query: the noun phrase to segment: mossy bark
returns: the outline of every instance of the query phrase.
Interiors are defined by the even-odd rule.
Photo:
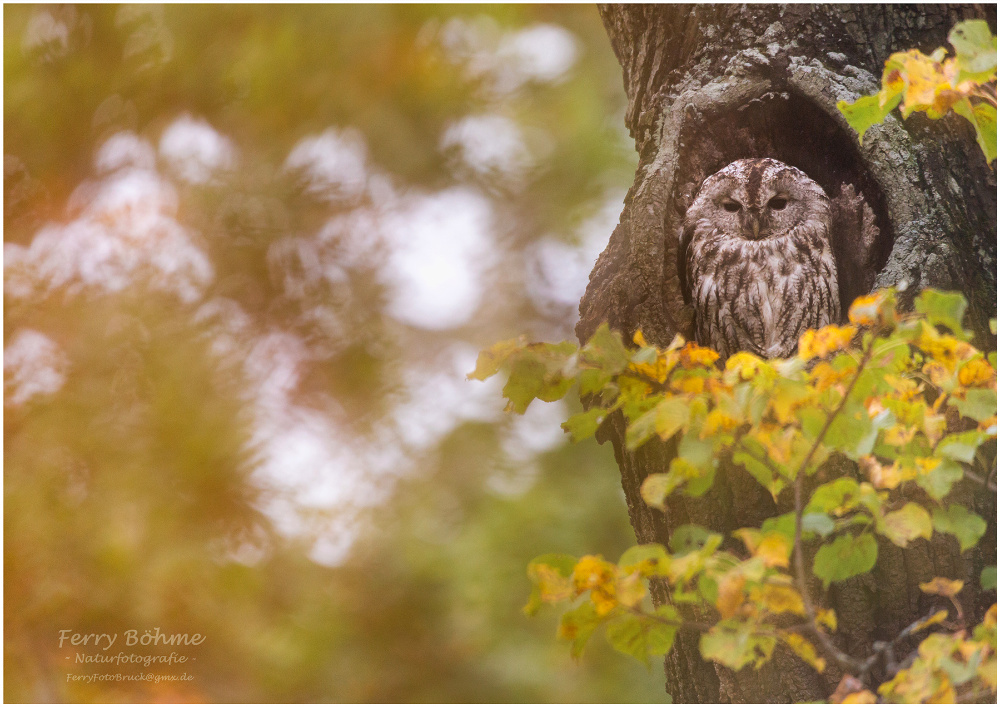
[[[896,113],[867,133],[862,146],[835,106],[838,101],[876,92],[885,60],[892,52],[918,48],[926,52],[947,44],[947,32],[962,19],[983,18],[995,29],[995,6],[865,5],[630,5],[599,7],[614,51],[623,69],[628,105],[626,120],[640,159],[619,223],[595,267],[581,306],[577,335],[584,342],[604,320],[628,338],[639,328],[649,341],[666,346],[677,332],[690,335],[690,314],[678,281],[678,232],[683,213],[700,181],[735,159],[768,155],[799,167],[833,195],[853,187],[873,212],[878,236],[861,258],[849,228],[837,235],[847,299],[873,287],[897,286],[905,303],[926,287],[961,290],[969,300],[969,321],[980,347],[996,349],[987,322],[996,315],[996,177],[976,144],[971,127],[957,115],[934,121],[917,114],[903,122]],[[984,564],[995,564],[995,541],[961,555],[956,543],[936,539],[904,552],[883,542],[875,572],[836,586],[821,599],[838,612],[840,647],[863,657],[877,640],[890,639],[930,606],[916,584],[937,575],[967,580],[962,602],[977,620],[996,595],[978,591],[978,573]],[[634,453],[623,449],[624,420],[612,417],[601,433],[613,443],[638,541],[667,543],[674,527],[695,522],[727,533],[788,509],[782,497],[776,503],[741,472],[729,468],[705,498],[672,497],[665,514],[646,507],[638,491],[646,475],[664,470],[673,452],[669,445],[650,443]],[[832,668],[820,676],[790,655],[780,655],[764,669],[732,672],[700,660],[696,635],[682,633],[666,661],[667,688],[676,702],[787,702],[825,700],[841,676]],[[959,484],[957,493],[991,523],[985,537],[995,539],[996,495]],[[656,587],[657,601],[667,600],[666,588]]]

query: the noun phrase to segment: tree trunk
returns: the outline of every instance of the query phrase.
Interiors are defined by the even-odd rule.
[[[996,315],[996,178],[977,145],[970,125],[955,115],[934,122],[917,113],[903,122],[896,113],[866,133],[863,146],[835,108],[838,101],[877,91],[885,59],[893,52],[916,48],[928,53],[947,44],[948,31],[961,19],[986,18],[995,33],[995,11],[980,6],[628,5],[599,8],[623,73],[628,103],[626,122],[641,158],[618,225],[596,265],[581,305],[577,336],[584,342],[604,320],[628,338],[639,328],[650,342],[666,346],[676,333],[691,335],[691,318],[678,279],[678,234],[684,211],[701,181],[736,158],[770,156],[800,168],[834,197],[850,184],[872,211],[877,230],[870,242],[860,243],[858,234],[834,233],[844,303],[873,288],[896,286],[905,305],[924,287],[961,290],[969,301],[969,323],[981,348],[996,349],[987,321]],[[874,641],[890,639],[930,607],[916,584],[938,575],[967,581],[961,599],[977,622],[995,595],[978,591],[981,566],[995,563],[995,540],[963,556],[956,544],[936,539],[904,552],[883,542],[874,572],[834,586],[822,601],[838,613],[840,647],[860,657],[870,653]],[[674,527],[694,522],[726,534],[780,512],[768,494],[730,469],[703,498],[672,497],[664,514],[645,506],[638,489],[649,473],[665,471],[673,449],[653,441],[633,453],[624,449],[624,419],[612,417],[602,434],[613,443],[638,541],[667,543]],[[764,668],[735,673],[700,660],[697,635],[682,632],[666,662],[667,689],[677,702],[788,702],[826,700],[841,677],[832,667],[820,676],[790,655],[779,655]],[[956,492],[978,500],[968,502],[991,524],[984,538],[995,538],[996,496],[958,487]],[[653,588],[658,603],[668,599],[665,587]]]

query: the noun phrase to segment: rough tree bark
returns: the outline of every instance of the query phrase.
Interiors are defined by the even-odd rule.
[[[996,349],[987,321],[996,315],[996,180],[966,123],[955,115],[935,122],[916,114],[904,122],[895,114],[867,133],[862,147],[835,107],[838,100],[876,92],[885,59],[893,52],[917,47],[926,52],[947,44],[947,32],[961,19],[985,18],[995,30],[995,6],[628,5],[599,7],[622,72],[628,101],[626,124],[635,140],[640,162],[619,223],[595,267],[581,306],[577,335],[584,342],[604,320],[628,338],[639,328],[649,341],[665,346],[677,332],[690,335],[690,317],[678,281],[677,234],[686,206],[701,180],[737,158],[771,156],[802,169],[834,196],[850,184],[872,209],[879,236],[865,251],[845,233],[836,247],[845,303],[873,287],[900,286],[904,303],[925,287],[962,290],[970,302],[969,319],[981,347]],[[934,539],[905,552],[883,542],[875,572],[835,586],[822,599],[840,618],[837,641],[854,655],[868,655],[874,641],[889,639],[930,607],[916,584],[937,575],[968,580],[962,598],[968,613],[979,619],[995,595],[978,592],[978,575],[984,563],[995,563],[995,542],[963,556],[955,543]],[[707,496],[695,499],[674,494],[664,514],[645,506],[638,490],[646,475],[664,470],[673,452],[669,445],[650,443],[633,453],[623,449],[624,419],[611,417],[600,433],[613,443],[638,542],[668,542],[674,527],[695,522],[727,534],[785,510],[738,471],[730,468]],[[758,672],[747,668],[737,674],[700,660],[696,635],[682,632],[666,662],[667,689],[677,702],[786,702],[826,700],[841,676],[832,668],[820,676],[789,655],[781,655]],[[985,537],[995,539],[996,497],[978,488],[958,489],[990,524]],[[658,603],[668,599],[665,587],[653,588]]]

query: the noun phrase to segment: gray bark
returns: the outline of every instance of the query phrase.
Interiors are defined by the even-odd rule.
[[[619,223],[595,267],[581,305],[577,336],[584,342],[604,320],[628,338],[639,328],[650,342],[666,346],[677,332],[690,336],[691,317],[678,280],[678,233],[685,209],[701,180],[737,158],[769,156],[801,168],[833,196],[858,192],[874,217],[877,230],[842,228],[836,247],[845,303],[875,287],[900,286],[904,304],[926,287],[961,290],[970,302],[969,321],[980,347],[996,349],[987,321],[996,315],[996,178],[975,142],[971,126],[956,115],[935,122],[917,114],[902,122],[897,112],[867,133],[861,146],[835,105],[877,91],[884,61],[892,52],[918,48],[926,52],[947,44],[947,34],[958,20],[985,17],[995,32],[995,6],[626,5],[599,8],[623,74],[628,103],[626,122],[640,160]],[[875,640],[890,639],[930,606],[916,584],[935,575],[967,579],[962,601],[977,620],[996,595],[978,592],[978,574],[984,563],[995,563],[995,544],[961,556],[955,543],[933,541],[905,553],[891,545],[880,545],[879,563],[872,574],[838,585],[822,599],[840,618],[837,641],[854,655],[866,656]],[[664,470],[673,452],[669,445],[650,443],[633,453],[624,450],[624,419],[612,416],[600,433],[613,443],[638,541],[668,543],[672,528],[694,522],[728,534],[786,510],[740,471],[729,469],[704,498],[672,497],[665,515],[644,505],[638,491],[646,475]],[[677,702],[786,702],[827,699],[841,676],[832,668],[820,676],[789,655],[780,655],[761,671],[746,669],[736,674],[700,660],[696,634],[681,633],[666,663],[667,690]],[[958,489],[991,525],[985,537],[995,537],[995,494],[982,494],[982,487]],[[665,587],[653,588],[657,602],[668,600]]]

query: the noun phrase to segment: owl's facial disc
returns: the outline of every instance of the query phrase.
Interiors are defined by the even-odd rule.
[[[772,236],[776,226],[786,222],[794,210],[792,206],[794,200],[785,190],[762,194],[757,198],[757,202],[740,208],[740,218],[744,237],[749,240],[763,240]],[[784,228],[776,230],[784,232]]]

